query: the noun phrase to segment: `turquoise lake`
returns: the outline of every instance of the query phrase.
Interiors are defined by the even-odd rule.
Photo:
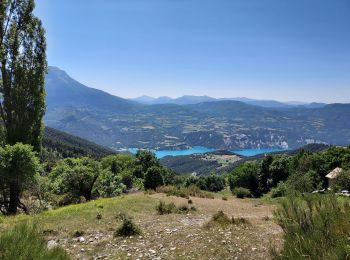
[[[248,149],[236,150],[232,150],[230,151],[236,154],[249,157],[261,154],[276,152],[286,151],[290,149],[274,148],[264,148],[260,149]]]
[[[179,156],[183,155],[200,154],[206,153],[215,151],[217,149],[206,148],[208,147],[195,146],[197,147],[192,147],[191,149],[177,150],[162,150],[154,151],[157,158],[162,158],[166,156]],[[268,153],[273,152],[286,151],[286,149],[276,148],[266,148],[264,149],[249,149],[235,150],[231,150],[231,152],[244,156],[254,156],[260,154]],[[127,150],[135,155],[138,149],[136,148],[130,148]]]

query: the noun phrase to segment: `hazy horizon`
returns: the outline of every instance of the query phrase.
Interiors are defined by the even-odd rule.
[[[257,0],[248,1],[242,0],[222,0],[218,1],[200,0],[183,1],[169,0],[102,1],[94,0],[38,0],[36,10],[38,17],[43,20],[47,33],[49,63],[67,71],[70,76],[84,84],[124,98],[133,98],[145,95],[155,97],[162,96],[177,97],[185,95],[220,97],[243,97],[266,100],[337,103],[350,103],[350,89],[350,15],[350,2],[343,0],[330,1],[322,0],[301,1]]]

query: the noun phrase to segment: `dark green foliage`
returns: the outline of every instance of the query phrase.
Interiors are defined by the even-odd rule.
[[[52,249],[48,249],[46,240],[43,238],[42,234],[36,225],[31,224],[27,223],[23,223],[16,226],[12,229],[8,231],[2,232],[0,236],[0,259],[5,260],[28,260],[26,259],[45,260],[49,259],[52,260],[66,260],[70,259],[63,249],[59,247],[56,247]]]
[[[282,228],[284,232],[284,243],[282,251],[274,253],[276,259],[305,259],[305,255],[309,259],[348,259],[350,255],[349,242],[348,238],[350,234],[350,218],[349,220],[350,208],[349,203],[338,199],[333,195],[309,195],[299,196],[295,194],[283,200],[279,209],[275,211],[275,216],[279,224]]]
[[[19,143],[12,146],[7,144],[4,148],[0,147],[0,212],[7,214],[15,214],[19,207],[26,212],[27,208],[20,202],[20,198],[23,191],[28,188],[36,185],[36,180],[35,175],[41,171],[41,166],[32,146]]]
[[[269,169],[271,183],[270,184],[272,187],[276,186],[279,182],[284,181],[288,178],[289,174],[289,161],[288,157],[284,156],[282,156],[274,159],[272,163],[270,164]]]
[[[119,217],[122,221],[122,225],[117,229],[114,235],[117,236],[122,236],[124,237],[137,235],[141,234],[141,232],[140,228],[136,226],[132,220],[132,217],[126,214],[120,214]]]
[[[244,198],[251,197],[251,193],[249,189],[241,187],[236,187],[238,188],[234,188],[233,193],[234,194],[235,194],[237,198],[243,199]]]
[[[345,171],[341,172],[337,178],[334,183],[334,187],[332,187],[335,191],[339,191],[346,190],[350,191],[350,172],[349,170]]]
[[[39,19],[34,16],[33,12],[35,7],[34,0],[24,0],[20,1],[0,1],[0,61],[0,113],[4,134],[6,144],[14,145],[18,142],[32,145],[35,151],[40,152],[43,126],[42,121],[45,111],[45,96],[44,81],[47,68],[46,53],[46,45],[45,32]]]
[[[144,183],[144,188],[147,189],[151,189],[155,190],[158,187],[164,185],[163,174],[163,169],[159,167],[155,166],[153,166],[149,168],[146,173]]]
[[[148,170],[150,168],[155,166],[158,167],[160,166],[159,160],[158,160],[153,152],[146,150],[138,150],[136,154],[137,164],[141,166],[143,174],[144,172],[145,174]]]
[[[185,182],[185,186],[190,187],[188,186],[194,185],[198,186],[200,189],[213,192],[217,192],[223,190],[225,187],[225,180],[222,176],[214,175],[216,174],[211,174],[208,176],[202,176],[198,177],[192,176],[188,177]]]
[[[61,194],[70,193],[77,197],[83,196],[86,200],[90,200],[92,197],[92,190],[97,179],[100,173],[100,163],[92,159],[85,157],[81,158],[71,158],[65,159],[61,161],[57,164],[49,175],[49,177],[53,184],[51,189],[57,194]]]
[[[229,178],[229,182],[231,190],[232,191],[236,188],[240,187],[248,189],[252,194],[255,197],[260,195],[261,193],[259,189],[259,181],[258,177],[260,170],[259,165],[256,163],[246,163],[235,169],[231,176]]]

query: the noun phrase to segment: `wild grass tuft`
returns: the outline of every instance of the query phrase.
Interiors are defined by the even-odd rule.
[[[176,209],[176,207],[174,203],[172,203],[166,204],[165,202],[161,201],[160,201],[158,205],[157,204],[156,209],[159,215],[163,215],[168,214],[175,213]]]
[[[27,259],[44,260],[48,259],[53,260],[66,260],[70,259],[66,253],[63,249],[59,247],[55,247],[52,249],[47,249],[47,241],[43,237],[42,233],[39,228],[35,224],[29,223],[22,223],[17,225],[13,229],[3,232],[0,236],[0,259],[5,260],[25,260]]]
[[[243,218],[233,218],[235,217],[230,218],[222,211],[221,210],[219,211],[213,215],[210,221],[206,223],[204,227],[209,228],[219,225],[220,226],[237,225],[244,224],[248,224],[250,223],[247,219]]]
[[[124,237],[137,235],[141,234],[141,229],[132,221],[132,217],[128,215],[125,213],[120,213],[118,216],[118,218],[122,220],[122,224],[115,232],[114,236],[122,236]]]

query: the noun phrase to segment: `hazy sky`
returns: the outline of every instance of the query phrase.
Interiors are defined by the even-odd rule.
[[[42,19],[47,32],[49,64],[67,71],[72,77],[85,84],[122,97],[134,97],[142,95],[158,96],[205,95],[217,97],[235,97],[242,96],[261,99],[338,102],[350,102],[350,0],[345,0],[37,0],[36,14]]]

